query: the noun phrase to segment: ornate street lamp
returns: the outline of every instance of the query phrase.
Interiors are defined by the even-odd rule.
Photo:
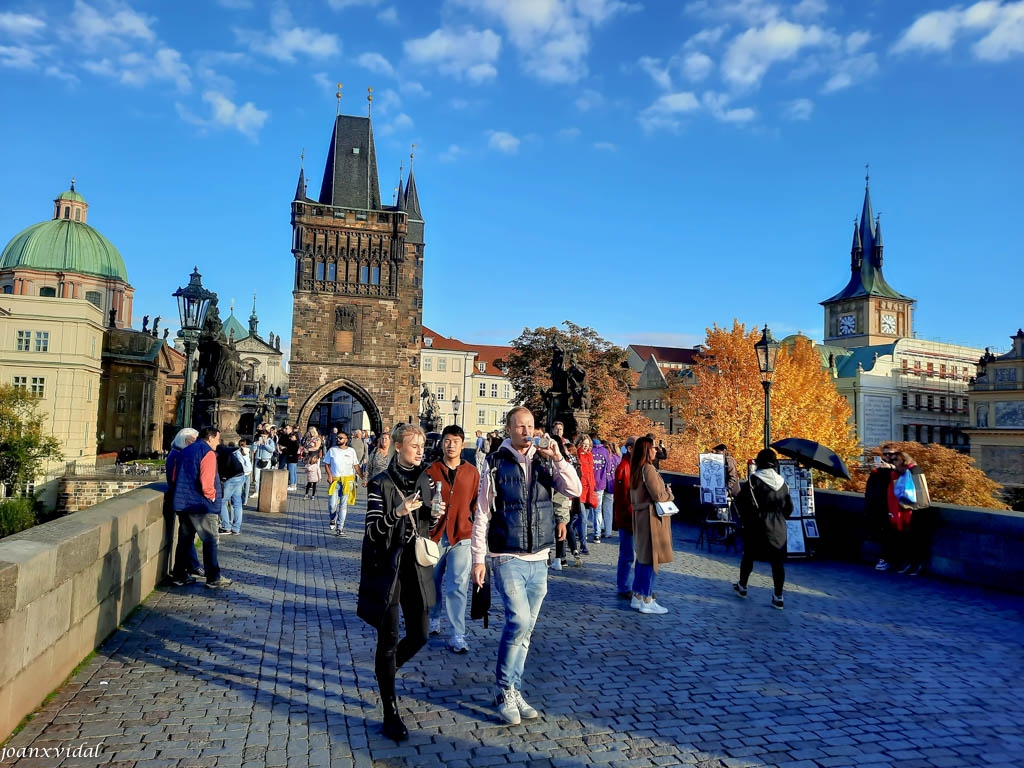
[[[193,358],[209,307],[216,294],[204,288],[201,282],[201,275],[195,267],[187,287],[179,289],[172,294],[177,300],[181,328],[177,335],[182,339],[186,357],[182,427],[191,427],[192,417],[193,381]]]
[[[459,426],[458,415],[461,404],[458,394],[456,394],[452,401],[452,405],[454,416],[454,423]]]
[[[764,447],[768,449],[770,442],[771,429],[770,418],[770,392],[779,346],[772,336],[770,329],[765,325],[761,338],[754,346],[758,361],[762,384],[765,394],[764,417]]]

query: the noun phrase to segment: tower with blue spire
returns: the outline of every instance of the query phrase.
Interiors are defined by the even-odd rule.
[[[913,336],[913,308],[915,300],[900,293],[890,286],[883,274],[883,243],[880,216],[874,213],[870,190],[870,176],[866,175],[863,205],[859,220],[855,220],[850,257],[850,275],[846,286],[838,293],[822,302],[825,314],[825,341],[828,344],[850,348],[892,343],[896,338]]]

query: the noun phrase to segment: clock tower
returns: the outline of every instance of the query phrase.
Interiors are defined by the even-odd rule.
[[[890,343],[901,337],[912,337],[912,311],[915,300],[897,292],[887,283],[882,273],[883,255],[883,240],[880,220],[873,213],[869,187],[866,183],[863,207],[859,221],[854,221],[853,240],[851,250],[851,274],[847,285],[841,292],[822,302],[825,314],[825,344],[853,348]]]

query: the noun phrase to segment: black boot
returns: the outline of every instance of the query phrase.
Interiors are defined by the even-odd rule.
[[[393,695],[386,697],[382,696],[383,720],[383,734],[387,737],[397,742],[406,741],[409,737],[409,732],[400,717],[398,710],[397,698]]]

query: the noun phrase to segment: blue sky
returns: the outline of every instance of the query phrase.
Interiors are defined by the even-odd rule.
[[[120,248],[136,291],[135,327],[146,314],[177,318],[171,294],[196,264],[225,307],[235,298],[243,324],[256,291],[262,332],[290,333],[292,271],[289,211],[303,148],[311,195],[318,193],[335,107],[335,82],[344,82],[343,110],[365,115],[367,86],[375,88],[374,121],[385,204],[414,142],[419,192],[427,225],[425,322],[439,332],[482,343],[505,343],[522,329],[572,319],[619,343],[695,343],[711,323],[769,323],[779,336],[799,330],[821,338],[821,300],[840,290],[848,278],[852,218],[861,210],[865,163],[871,163],[872,199],[885,227],[887,280],[917,301],[916,328],[923,337],[1004,348],[1020,324],[1024,157],[1024,2],[872,2],[732,0],[451,0],[412,3],[387,0],[7,1],[0,12],[0,163],[0,239],[49,216],[51,200],[75,176],[93,224]]]

